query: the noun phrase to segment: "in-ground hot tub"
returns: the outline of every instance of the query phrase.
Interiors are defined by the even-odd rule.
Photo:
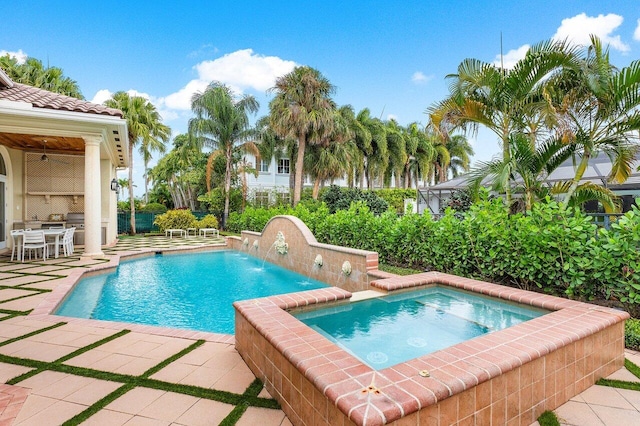
[[[620,311],[444,274],[433,272],[377,281],[371,285],[392,293],[432,285],[450,286],[551,311],[547,314],[499,331],[494,332],[376,371],[288,313],[312,305],[349,303],[350,293],[342,289],[332,288],[246,301],[236,302],[236,347],[252,370],[265,384],[269,392],[280,401],[283,409],[293,424],[313,424],[340,425],[345,424],[374,425],[390,423],[402,418],[404,424],[448,424],[462,422],[489,424],[531,424],[543,411],[556,408],[603,377],[622,367],[624,360],[624,321],[629,315]]]

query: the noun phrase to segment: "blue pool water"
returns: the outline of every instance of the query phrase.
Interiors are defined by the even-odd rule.
[[[294,314],[301,321],[336,343],[373,368],[382,369],[442,349],[487,333],[505,328],[543,315],[546,311],[514,304],[450,288],[435,286],[430,288],[356,302],[335,307],[302,312]]]
[[[122,262],[115,272],[91,277],[81,280],[57,311],[58,315],[154,325],[230,334],[234,334],[234,310],[231,304],[235,301],[325,287],[326,284],[239,252],[231,251],[216,251],[176,255],[159,255],[136,260]]]

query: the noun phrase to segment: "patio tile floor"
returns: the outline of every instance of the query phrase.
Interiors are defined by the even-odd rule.
[[[79,270],[105,264],[108,260],[81,260],[77,257],[10,263],[10,255],[0,258],[0,382],[14,385],[0,385],[0,426],[14,419],[15,425],[53,425],[63,423],[82,413],[87,414],[84,425],[216,425],[228,418],[238,418],[236,425],[292,425],[280,409],[255,406],[255,399],[272,400],[264,388],[255,388],[255,378],[234,348],[233,340],[226,336],[209,333],[179,332],[180,337],[169,337],[170,332],[142,326],[82,320],[45,315],[42,308],[56,288],[67,284],[67,276]],[[594,386],[555,411],[565,425],[614,425],[637,424],[640,417],[640,392]],[[107,257],[180,247],[195,248],[220,244],[222,240],[198,237],[178,238],[123,238],[116,246],[103,248]],[[636,377],[623,370],[612,375],[614,379],[629,381]],[[640,353],[627,352],[627,358],[640,365]],[[232,395],[236,405],[218,395]],[[178,384],[186,387],[189,391],[179,391]],[[125,329],[133,331],[115,335]],[[99,402],[106,397],[107,403]]]

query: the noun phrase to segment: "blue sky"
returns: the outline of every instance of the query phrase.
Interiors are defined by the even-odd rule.
[[[620,68],[640,57],[640,4],[639,0],[589,1],[438,1],[271,1],[186,1],[182,2],[114,1],[106,2],[64,1],[54,4],[37,0],[4,2],[0,32],[0,54],[28,55],[63,69],[66,75],[77,81],[86,99],[101,102],[117,90],[130,90],[148,97],[158,108],[175,135],[184,132],[190,117],[189,100],[194,90],[202,90],[210,80],[222,81],[240,92],[255,95],[262,105],[258,116],[267,114],[270,95],[264,91],[272,85],[275,77],[289,71],[296,65],[310,65],[323,73],[337,89],[334,99],[339,105],[350,104],[358,111],[368,106],[373,115],[385,119],[393,117],[404,125],[415,121],[426,124],[425,109],[447,95],[446,75],[454,72],[463,59],[471,57],[490,62],[499,59],[501,33],[506,64],[523,56],[527,46],[553,37],[585,42],[593,32],[610,44],[612,62]],[[476,138],[470,138],[476,151],[475,160],[488,160],[498,152],[498,142],[492,134],[481,131]],[[135,169],[142,174],[140,161],[135,159]]]

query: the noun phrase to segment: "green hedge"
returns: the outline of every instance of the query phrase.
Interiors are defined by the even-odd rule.
[[[625,323],[625,347],[633,350],[640,351],[640,319],[636,319],[630,318]]]
[[[448,210],[440,220],[434,220],[428,215],[407,215],[400,217],[389,211],[379,215],[373,214],[363,202],[353,203],[349,209],[330,214],[324,205],[300,203],[296,208],[262,209],[248,209],[242,214],[232,214],[229,219],[229,229],[237,233],[244,229],[260,231],[272,216],[282,214],[295,215],[305,222],[320,242],[377,251],[381,262],[421,270],[434,270],[506,284],[528,289],[538,288],[552,294],[563,294],[584,300],[605,299],[640,305],[640,211],[635,206],[607,230],[598,230],[591,218],[574,209],[563,211],[556,202],[537,203],[530,213],[510,215],[499,198],[474,204],[467,213],[458,213]]]

